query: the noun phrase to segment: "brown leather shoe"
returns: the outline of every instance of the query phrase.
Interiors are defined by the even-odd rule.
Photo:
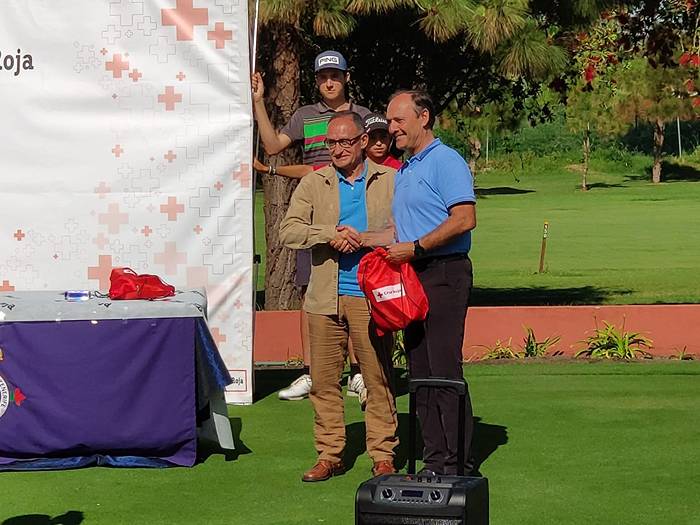
[[[374,463],[372,471],[373,476],[375,477],[387,474],[397,473],[392,460],[381,460]]]
[[[319,460],[312,468],[303,474],[302,481],[309,482],[324,481],[335,475],[341,474],[345,470],[342,462],[333,463],[327,460]]]

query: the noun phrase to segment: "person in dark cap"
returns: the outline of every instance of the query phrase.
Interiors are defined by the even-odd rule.
[[[365,130],[369,137],[369,141],[365,151],[368,157],[375,163],[397,169],[401,168],[402,162],[395,157],[391,155],[391,148],[392,138],[389,132],[388,122],[384,115],[377,113],[371,113],[365,117],[363,122]]]
[[[329,119],[338,111],[352,111],[365,118],[370,112],[367,108],[353,103],[347,98],[346,85],[350,78],[347,62],[341,53],[329,49],[318,54],[314,60],[315,81],[322,99],[317,103],[300,107],[293,114],[288,123],[279,130],[274,129],[267,113],[264,100],[265,87],[262,77],[258,71],[252,76],[253,109],[261,140],[267,155],[274,155],[293,145],[301,145],[303,154],[303,164],[317,169],[330,164],[331,158],[325,142]],[[296,254],[297,270],[295,280],[303,300],[309,282],[311,267],[310,250],[298,250]],[[310,376],[306,373],[296,380],[288,387],[278,393],[279,399],[292,400],[308,397],[312,385]],[[302,309],[300,328],[306,363],[310,359],[308,335],[308,319]],[[356,379],[353,375],[348,382],[359,391],[353,393],[361,394],[364,387],[361,376]]]

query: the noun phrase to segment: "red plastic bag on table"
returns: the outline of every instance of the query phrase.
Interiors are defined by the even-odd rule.
[[[156,299],[173,296],[175,292],[175,288],[173,286],[163,282],[158,276],[147,274],[138,274],[129,268],[114,268],[111,273],[110,278],[110,284],[109,297],[114,300],[125,299]]]
[[[358,282],[361,289],[370,303],[371,316],[377,327],[377,331],[380,336],[385,332],[392,332],[404,329],[412,322],[425,320],[429,307],[427,297],[415,271],[409,263],[393,264],[386,260],[387,251],[380,247],[362,257],[359,264],[358,273]]]

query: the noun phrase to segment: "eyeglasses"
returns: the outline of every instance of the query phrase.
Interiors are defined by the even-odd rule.
[[[335,146],[339,146],[344,149],[350,148],[352,146],[365,134],[361,133],[355,137],[349,139],[345,138],[336,140],[326,138],[324,142],[326,146],[329,150],[333,149]]]

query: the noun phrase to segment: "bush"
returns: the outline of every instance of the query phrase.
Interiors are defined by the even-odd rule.
[[[593,334],[585,340],[586,347],[575,354],[575,357],[583,356],[588,357],[612,359],[634,359],[638,357],[651,358],[652,356],[645,348],[649,349],[652,348],[652,341],[637,332],[628,332],[624,331],[624,321],[622,327],[619,331],[615,326],[604,321],[605,327],[595,329]]]
[[[519,131],[503,137],[499,137],[494,140],[493,151],[500,153],[508,153],[512,152],[519,153],[529,152],[539,157],[544,156],[559,156],[563,153],[580,151],[582,138],[577,134],[568,130],[565,120],[562,116],[551,122],[533,126],[525,125]]]
[[[523,352],[524,357],[541,357],[545,355],[549,349],[560,341],[560,336],[549,337],[541,341],[537,341],[533,330],[529,327],[525,327],[526,331],[526,335],[523,341],[522,354]]]
[[[683,361],[695,360],[695,355],[687,351],[687,347],[686,345],[675,354],[670,356],[669,359]]]
[[[493,359],[514,359],[540,357],[545,356],[549,349],[559,342],[560,336],[549,337],[541,341],[537,341],[537,339],[532,328],[524,327],[526,334],[523,339],[523,343],[519,351],[512,347],[512,337],[505,343],[498,339],[496,343],[493,347],[484,346],[489,351],[480,359],[484,360]]]
[[[496,344],[492,347],[482,346],[489,351],[480,359],[484,360],[493,359],[514,359],[522,357],[519,352],[518,352],[512,348],[512,340],[510,337],[507,342],[503,343],[501,340],[497,340]]]
[[[654,152],[652,151],[653,143],[653,125],[646,123],[640,123],[639,125],[631,127],[624,136],[620,139],[622,144],[630,151],[641,152],[650,155]],[[684,151],[692,151],[700,145],[700,122],[680,122],[682,147]],[[666,123],[664,134],[664,142],[663,153],[666,155],[678,155],[678,136],[676,120]]]

